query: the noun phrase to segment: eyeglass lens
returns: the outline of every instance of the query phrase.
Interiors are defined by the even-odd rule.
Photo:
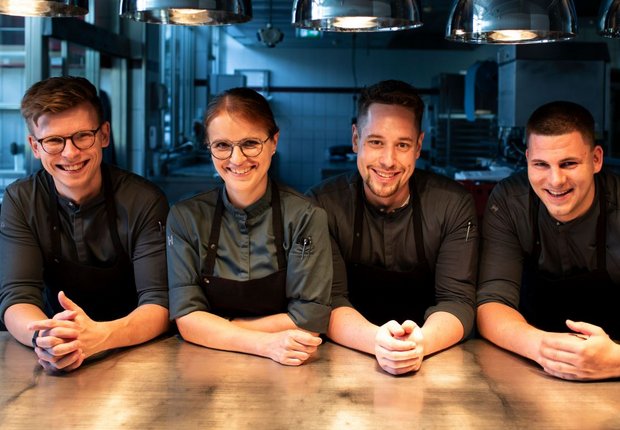
[[[64,150],[67,141],[69,138],[78,149],[88,149],[94,144],[96,131],[87,130],[85,131],[79,131],[68,137],[56,136],[52,136],[42,139],[41,143],[45,151],[51,154],[59,153]]]
[[[263,142],[253,139],[248,139],[237,143],[233,143],[225,141],[217,141],[212,143],[209,147],[213,155],[217,158],[226,159],[231,157],[235,146],[238,146],[242,152],[247,157],[254,157],[260,154],[263,146]]]

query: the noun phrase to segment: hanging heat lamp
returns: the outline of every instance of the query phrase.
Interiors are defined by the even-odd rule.
[[[250,0],[121,0],[120,11],[120,16],[143,22],[161,24],[194,25],[221,25],[243,23],[252,19],[252,9]]]
[[[346,32],[367,32],[392,31],[416,28],[423,25],[420,19],[420,14],[416,0],[295,0],[293,11],[293,17],[292,22],[295,27],[323,31]]]
[[[572,0],[454,0],[445,33],[446,39],[461,42],[484,44],[512,44],[537,43],[559,41],[574,38],[577,34],[577,24],[575,8]]]
[[[89,10],[88,5],[88,0],[0,0],[0,14],[30,17],[63,17],[82,16],[87,14]]]
[[[598,31],[600,35],[605,37],[616,38],[620,37],[620,0],[603,0],[601,5],[598,22]]]

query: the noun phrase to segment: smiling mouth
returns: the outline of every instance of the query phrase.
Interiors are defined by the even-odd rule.
[[[69,172],[74,172],[82,169],[88,162],[88,160],[83,162],[68,165],[64,165],[58,164],[57,167],[61,170]]]
[[[557,198],[565,196],[572,192],[572,189],[567,190],[562,192],[557,192],[546,189],[545,191],[550,195],[555,198]]]
[[[236,169],[229,167],[228,168],[229,171],[234,174],[238,175],[242,175],[247,173],[254,169],[254,166],[252,166],[242,169]]]
[[[386,179],[391,179],[395,177],[400,173],[398,172],[385,172],[379,171],[375,169],[372,169],[375,174],[381,178]]]

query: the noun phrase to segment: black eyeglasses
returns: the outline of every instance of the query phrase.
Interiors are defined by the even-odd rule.
[[[79,131],[69,136],[50,136],[40,139],[34,138],[41,146],[45,152],[51,155],[55,155],[61,153],[64,149],[66,145],[66,141],[70,139],[75,147],[81,150],[85,150],[90,148],[94,145],[97,132],[100,130],[103,124],[96,128],[97,129]]]
[[[210,152],[216,159],[225,160],[231,157],[235,146],[239,147],[244,156],[249,157],[256,157],[262,152],[263,146],[272,136],[269,136],[262,141],[255,139],[246,139],[236,142],[232,142],[224,140],[217,141],[210,143],[206,142]]]

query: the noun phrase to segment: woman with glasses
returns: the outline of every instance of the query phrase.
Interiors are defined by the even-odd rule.
[[[271,180],[268,171],[278,144],[279,130],[267,101],[255,91],[244,88],[235,88],[215,97],[208,106],[205,118],[206,142],[216,170],[224,181],[224,186],[176,204],[169,214],[167,226],[167,248],[171,312],[184,339],[203,346],[264,356],[286,365],[301,365],[314,353],[322,340],[316,334],[325,332],[329,322],[332,273],[331,251],[325,211],[314,206],[302,195]]]
[[[84,359],[106,350],[146,342],[168,329],[168,298],[164,225],[168,210],[167,200],[160,190],[140,176],[102,163],[104,149],[109,145],[110,123],[104,120],[97,89],[85,78],[64,76],[46,79],[30,87],[22,99],[21,111],[29,131],[28,141],[35,157],[41,161],[42,169],[6,188],[0,219],[0,315],[11,334],[22,343],[33,346],[41,364],[45,369],[69,371],[79,367]]]

